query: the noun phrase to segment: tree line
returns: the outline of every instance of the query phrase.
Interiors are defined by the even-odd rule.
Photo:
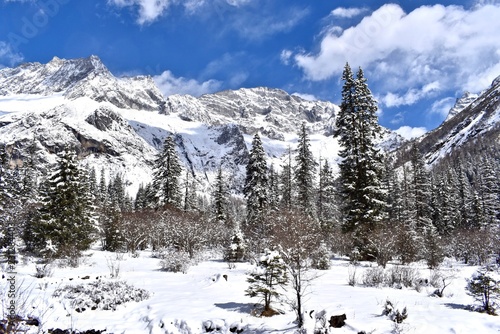
[[[297,130],[298,142],[295,150],[288,149],[281,166],[269,165],[259,133],[254,134],[247,164],[242,196],[230,192],[222,165],[218,168],[209,194],[203,194],[197,187],[199,182],[191,171],[183,167],[176,150],[175,137],[168,136],[155,161],[152,182],[140,186],[136,194],[127,194],[123,175],[106,175],[104,170],[86,169],[79,165],[76,156],[68,149],[60,154],[54,172],[46,176],[40,176],[32,155],[26,158],[22,168],[9,168],[6,147],[0,147],[0,213],[2,229],[15,225],[19,249],[47,258],[76,258],[94,242],[99,239],[104,250],[136,252],[148,248],[158,251],[167,248],[185,252],[192,259],[205,248],[223,248],[227,261],[238,261],[257,257],[268,250],[285,247],[285,235],[292,236],[296,233],[307,247],[299,253],[317,268],[328,266],[324,260],[332,253],[347,255],[354,261],[371,260],[383,266],[390,260],[398,260],[404,264],[424,259],[430,267],[438,266],[445,256],[451,256],[469,263],[483,263],[499,252],[498,230],[500,221],[500,151],[497,145],[477,141],[466,146],[458,153],[429,168],[416,142],[396,152],[385,152],[377,146],[382,132],[377,117],[377,104],[370,91],[361,68],[354,74],[347,63],[343,73],[342,102],[336,120],[336,135],[342,148],[339,154],[338,173],[334,173],[329,159],[316,160],[312,153],[308,129],[305,123]],[[6,248],[5,232],[0,241],[2,249]],[[28,150],[34,155],[37,147]]]

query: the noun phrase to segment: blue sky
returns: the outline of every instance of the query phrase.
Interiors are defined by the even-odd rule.
[[[379,102],[381,124],[406,135],[419,134],[440,124],[455,101],[465,91],[477,92],[489,86],[492,80],[500,74],[500,0],[448,1],[435,2],[418,0],[387,3],[382,1],[284,0],[0,0],[0,67],[17,65],[22,62],[47,62],[55,56],[62,58],[86,57],[92,54],[98,55],[116,76],[145,74],[153,76],[164,94],[185,93],[195,95],[243,87],[267,86],[279,88],[310,98],[340,102],[341,72],[346,60],[355,68],[362,66],[372,92]]]

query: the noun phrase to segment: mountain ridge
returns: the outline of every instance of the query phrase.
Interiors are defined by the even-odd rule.
[[[167,134],[174,136],[178,151],[186,167],[207,192],[218,166],[222,165],[235,192],[239,192],[252,137],[256,132],[261,134],[269,163],[279,168],[287,151],[295,147],[297,130],[304,122],[310,134],[313,153],[317,159],[328,159],[335,169],[340,147],[334,135],[335,119],[340,107],[325,101],[309,101],[276,88],[261,87],[222,91],[197,97],[186,95],[163,96],[151,77],[144,76],[116,78],[97,57],[66,60],[55,57],[47,64],[27,63],[14,68],[0,69],[0,142],[6,144],[14,165],[20,165],[27,154],[27,149],[31,144],[38,148],[36,161],[47,171],[55,161],[55,154],[68,145],[77,152],[84,165],[105,167],[108,176],[120,173],[126,176],[132,194],[141,183],[150,182],[155,153],[160,149]],[[430,166],[474,136],[494,127],[498,122],[498,101],[500,94],[500,77],[493,82],[492,87],[476,97],[472,94],[465,94],[457,103],[441,126],[418,139],[417,143]],[[384,137],[378,144],[386,150],[393,151],[406,142],[396,133],[384,128]]]

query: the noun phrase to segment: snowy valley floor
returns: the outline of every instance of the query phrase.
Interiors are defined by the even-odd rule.
[[[212,333],[230,333],[230,328],[244,329],[243,333],[295,333],[294,314],[286,304],[275,303],[274,307],[285,313],[269,318],[261,318],[250,315],[259,299],[245,296],[247,272],[253,267],[247,263],[237,263],[235,268],[229,269],[228,264],[220,260],[205,260],[189,268],[187,274],[159,271],[159,260],[151,257],[151,252],[142,252],[136,259],[129,255],[104,252],[95,249],[89,252],[78,268],[54,268],[52,276],[40,279],[35,278],[35,264],[33,259],[26,259],[17,265],[17,281],[24,298],[30,297],[27,303],[18,302],[24,314],[39,317],[45,330],[52,328],[83,330],[92,329],[101,330],[106,329],[106,333],[169,333],[196,334],[205,332],[204,327],[210,321],[221,329]],[[443,299],[429,296],[435,289],[424,285],[420,290],[405,288],[401,289],[366,287],[360,283],[355,287],[348,285],[348,278],[353,269],[347,260],[334,258],[330,270],[317,272],[319,276],[312,282],[311,291],[306,297],[305,310],[326,311],[327,317],[346,313],[346,326],[338,329],[329,329],[330,333],[420,333],[430,334],[455,333],[500,333],[500,317],[469,311],[469,305],[473,304],[473,298],[467,295],[465,290],[466,280],[478,268],[448,261],[440,270],[445,273],[454,272],[456,277],[445,290]],[[87,309],[79,313],[72,309],[70,301],[52,296],[55,290],[67,285],[88,284],[97,280],[97,276],[102,281],[124,281],[136,288],[148,290],[151,295],[148,299],[138,302],[132,301],[116,306],[116,310]],[[408,309],[408,318],[398,326],[382,313],[386,300],[390,300],[398,310]],[[356,270],[359,283],[365,271],[375,264],[361,263]],[[5,308],[7,282],[5,278],[1,280],[3,308]],[[429,278],[431,271],[422,264],[418,269],[422,278]],[[110,278],[110,266],[119,267],[119,279]],[[313,333],[314,322],[306,315],[308,333]],[[81,279],[87,275],[90,279]]]

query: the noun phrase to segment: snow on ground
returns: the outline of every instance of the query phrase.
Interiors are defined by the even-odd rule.
[[[23,286],[18,290],[29,291],[32,302],[24,308],[32,314],[40,317],[45,329],[56,328],[85,330],[90,329],[106,329],[106,333],[205,333],[203,326],[211,322],[219,326],[219,333],[230,333],[229,327],[245,328],[243,333],[294,333],[296,328],[293,322],[296,317],[286,304],[275,303],[274,307],[285,313],[269,318],[254,317],[251,313],[259,299],[245,296],[247,272],[253,267],[247,263],[237,263],[235,268],[230,269],[227,263],[217,259],[207,259],[191,267],[186,274],[159,271],[159,260],[151,257],[151,253],[147,251],[141,252],[137,258],[128,255],[105,252],[95,249],[86,253],[83,263],[77,268],[55,268],[52,277],[40,279],[34,278],[35,264],[33,259],[24,259],[17,267],[17,282]],[[473,304],[473,299],[465,293],[466,280],[477,268],[454,263],[447,267],[442,267],[443,271],[456,271],[457,278],[445,289],[443,298],[429,297],[434,288],[424,286],[419,292],[414,289],[374,288],[358,285],[354,287],[347,285],[348,277],[353,268],[346,259],[332,259],[332,269],[318,272],[319,277],[313,282],[309,293],[306,297],[305,310],[326,311],[327,317],[346,313],[347,319],[344,328],[330,329],[330,333],[356,333],[363,331],[372,333],[414,333],[436,334],[449,333],[500,333],[500,321],[498,317],[470,311],[467,306]],[[110,277],[110,264],[119,265],[119,280],[150,292],[151,298],[138,302],[131,302],[118,306],[116,311],[104,310],[89,310],[79,313],[71,309],[68,302],[52,296],[55,290],[66,285],[93,282],[98,278],[103,281],[117,280]],[[409,317],[398,327],[386,316],[381,315],[386,300],[390,300],[399,311],[407,307]],[[356,270],[358,278],[373,264],[363,263]],[[423,265],[419,267],[421,278],[428,278],[431,272]],[[308,333],[312,333],[314,322],[306,315]],[[4,292],[7,285],[6,279],[1,279],[1,287]],[[81,279],[88,274],[89,280]]]

